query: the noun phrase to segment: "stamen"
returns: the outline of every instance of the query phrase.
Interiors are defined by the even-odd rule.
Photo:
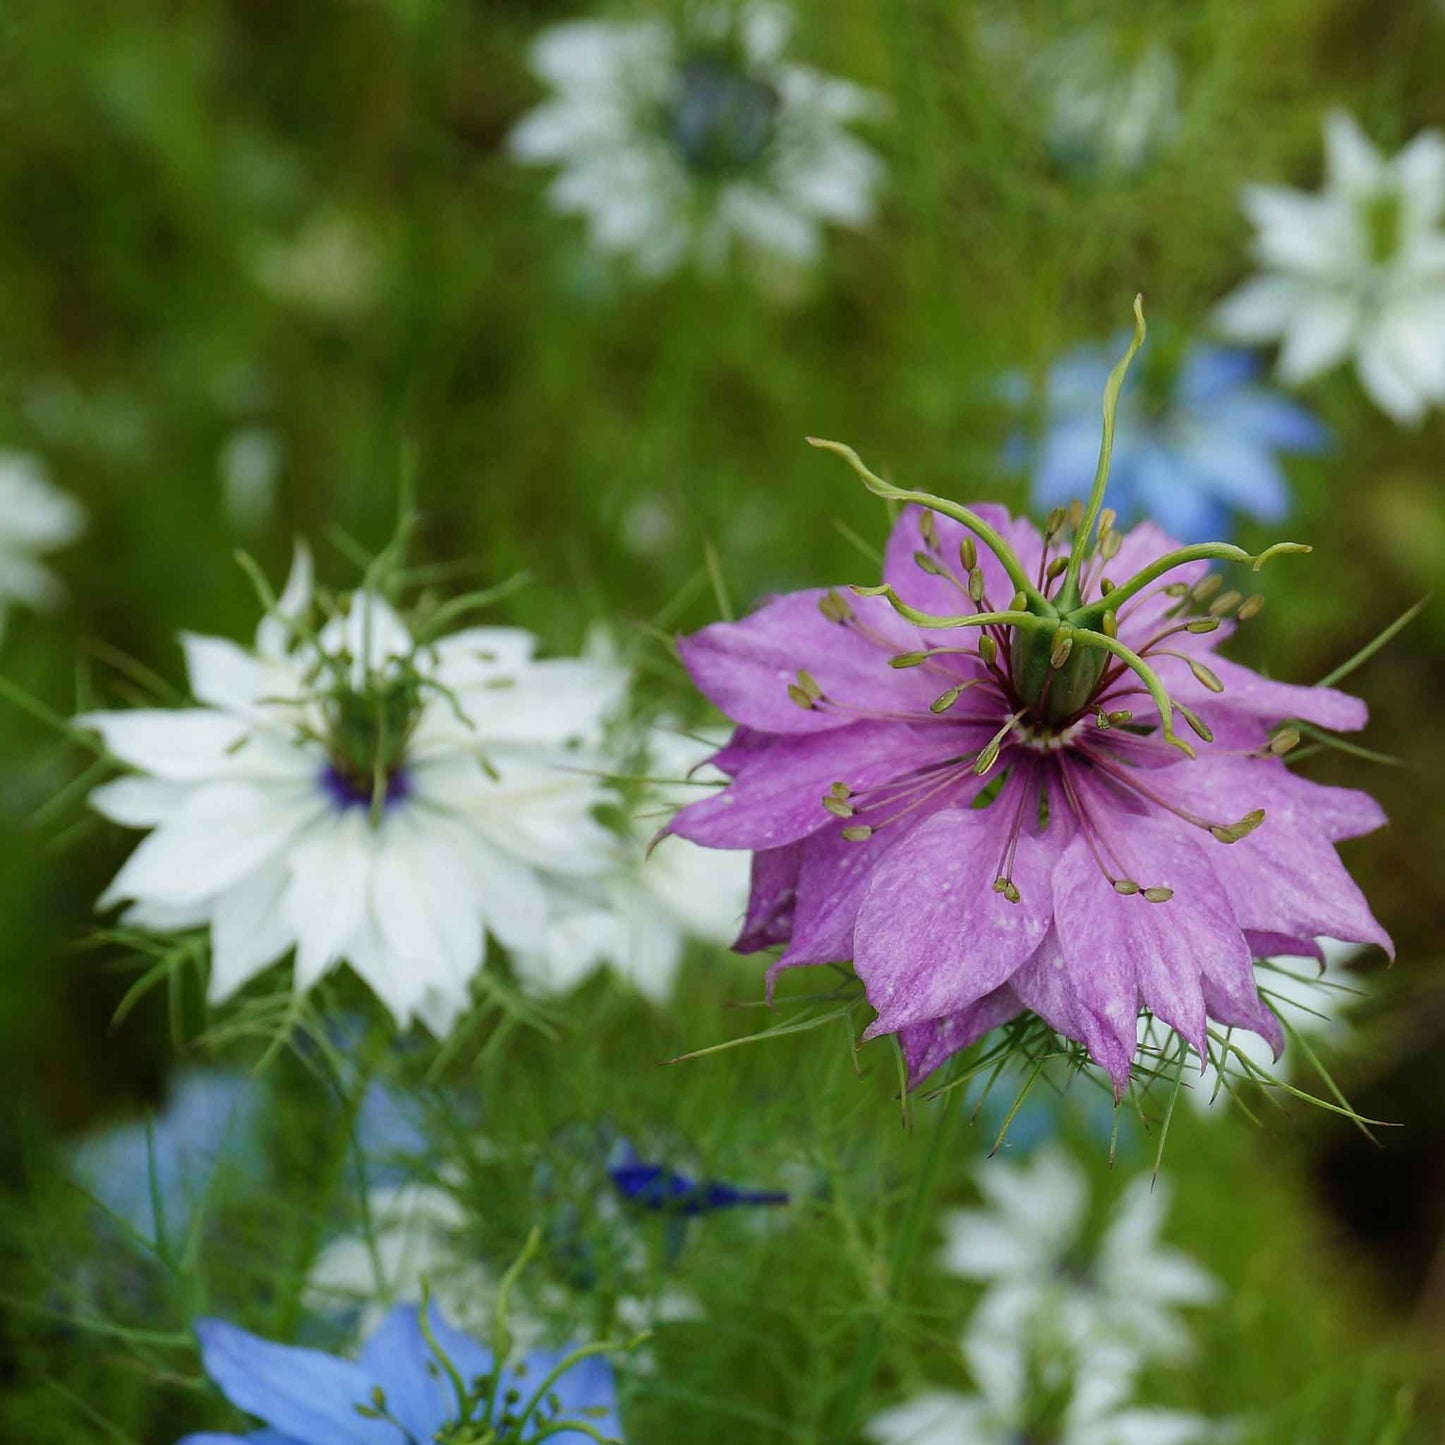
[[[1272,734],[1267,748],[1267,752],[1277,757],[1281,757],[1296,747],[1301,739],[1301,733],[1294,727],[1283,727]]]
[[[1232,589],[1218,596],[1208,609],[1209,615],[1222,618],[1233,611],[1242,601],[1242,595],[1239,591]]]
[[[1003,742],[1027,709],[1020,709],[1009,717],[1001,728],[980,752],[974,764],[974,772],[981,777],[993,768],[998,760]]]
[[[1236,614],[1237,621],[1247,621],[1257,615],[1263,609],[1265,598],[1260,594],[1253,594],[1240,605]]]

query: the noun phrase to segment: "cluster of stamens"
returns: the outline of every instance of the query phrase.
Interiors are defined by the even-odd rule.
[[[928,631],[955,629],[971,643],[898,652],[895,643],[862,619],[846,595],[831,591],[819,602],[823,617],[879,649],[893,669],[923,669],[939,676],[940,692],[925,711],[879,710],[826,694],[809,672],[799,672],[788,694],[799,707],[868,719],[949,725],[996,726],[991,737],[878,786],[854,790],[841,780],[821,799],[823,808],[846,823],[841,836],[859,843],[915,813],[972,775],[983,777],[1005,760],[1005,771],[980,792],[973,806],[992,806],[1006,789],[1011,816],[993,888],[1012,902],[1021,898],[1011,873],[1022,830],[1035,817],[1045,825],[1052,809],[1068,810],[1102,872],[1119,894],[1161,904],[1173,896],[1170,887],[1141,884],[1122,862],[1101,809],[1089,808],[1080,773],[1093,775],[1229,845],[1249,835],[1265,818],[1258,808],[1233,821],[1201,816],[1176,804],[1151,785],[1138,759],[1153,752],[1162,763],[1171,747],[1193,761],[1196,748],[1173,731],[1176,714],[1201,743],[1214,742],[1205,718],[1170,696],[1153,664],[1165,656],[1183,662],[1203,689],[1218,695],[1225,686],[1212,668],[1177,644],[1181,636],[1206,634],[1257,616],[1264,598],[1225,588],[1217,572],[1192,583],[1163,580],[1181,565],[1211,559],[1250,561],[1256,570],[1274,554],[1309,549],[1285,542],[1255,557],[1224,543],[1181,547],[1117,585],[1107,572],[1123,545],[1113,511],[1101,507],[1119,385],[1144,332],[1137,304],[1135,342],[1106,387],[1100,468],[1091,499],[1049,513],[1038,568],[1030,577],[1007,542],[977,514],[943,499],[894,487],[869,471],[851,449],[829,442],[812,442],[845,457],[873,492],[895,501],[920,504],[922,548],[912,558],[921,574],[948,582],[961,599],[958,614],[929,615],[905,603],[891,585],[851,588],[856,595],[884,597],[900,617]],[[1136,651],[1119,642],[1119,630],[1145,602],[1170,599],[1153,636]],[[1016,589],[1004,607],[997,607],[978,561],[978,542],[988,546]],[[945,551],[933,516],[949,516],[968,530],[955,555]],[[1298,732],[1285,726],[1249,756],[1281,756],[1299,741]],[[1136,698],[1153,702],[1158,720],[1135,721]]]

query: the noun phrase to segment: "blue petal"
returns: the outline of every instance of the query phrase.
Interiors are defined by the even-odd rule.
[[[1303,407],[1264,388],[1250,388],[1230,397],[1207,422],[1228,435],[1241,436],[1290,452],[1311,453],[1323,450],[1331,440],[1328,428]]]
[[[417,1440],[428,1440],[457,1413],[455,1393],[445,1376],[434,1375],[429,1367],[438,1363],[420,1328],[418,1308],[408,1305],[394,1308],[366,1341],[356,1362],[369,1381],[384,1390],[389,1410]],[[466,1383],[482,1370],[468,1372],[463,1361],[457,1360],[441,1331],[434,1328],[434,1336]],[[433,1309],[430,1319],[435,1327],[440,1321]]]
[[[297,1445],[294,1441],[271,1430],[263,1430],[243,1436],[210,1432],[193,1433],[181,1439],[177,1445]]]
[[[1183,459],[1188,473],[1197,478],[1201,487],[1232,508],[1268,520],[1277,520],[1287,512],[1289,504],[1288,485],[1271,451],[1217,434],[1192,447]]]
[[[1260,362],[1255,354],[1248,351],[1195,344],[1186,355],[1175,384],[1176,402],[1187,407],[1215,402],[1250,382],[1259,374]]]
[[[1100,441],[1100,422],[1091,415],[1063,421],[1051,429],[1040,449],[1034,472],[1033,489],[1035,501],[1044,507],[1061,504],[1086,495],[1096,467]]]
[[[605,1437],[622,1438],[621,1422],[618,1415],[615,1379],[610,1365],[603,1356],[589,1356],[572,1367],[552,1387],[561,1405],[557,1419],[583,1418]],[[512,1382],[522,1389],[524,1399],[530,1398],[547,1374],[578,1347],[574,1344],[558,1351],[536,1351],[524,1358],[525,1374]],[[585,1445],[591,1438],[579,1431],[565,1431],[548,1438],[569,1445]],[[601,1408],[605,1412],[601,1417],[583,1416],[582,1411]],[[527,1432],[528,1439],[535,1433],[539,1423],[534,1418]]]
[[[1135,488],[1140,511],[1182,542],[1217,540],[1228,535],[1228,517],[1223,507],[1200,483],[1198,476],[1181,466],[1177,458],[1162,448],[1156,447],[1151,449],[1148,465],[1140,467]]]
[[[373,1382],[358,1365],[311,1349],[274,1344],[220,1320],[199,1320],[195,1326],[206,1371],[232,1404],[263,1421],[296,1445],[396,1445],[396,1428],[379,1421],[367,1420],[357,1414],[356,1405],[367,1404]]]

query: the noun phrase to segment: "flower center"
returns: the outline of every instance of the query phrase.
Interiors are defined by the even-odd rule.
[[[409,795],[410,783],[405,767],[407,747],[420,713],[420,679],[408,668],[393,676],[372,676],[363,690],[340,686],[324,698],[323,709],[326,719],[325,745],[328,757],[321,783],[331,797],[342,807],[362,805],[371,807],[377,815],[388,805]]]
[[[717,177],[735,174],[754,165],[768,148],[774,133],[779,94],[771,84],[751,77],[730,60],[717,56],[697,56],[683,62],[676,95],[667,118],[668,135],[689,168],[700,174]]]

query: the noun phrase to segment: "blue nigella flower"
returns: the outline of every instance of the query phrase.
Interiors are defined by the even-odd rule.
[[[627,1200],[660,1212],[689,1216],[732,1207],[782,1205],[790,1201],[786,1192],[744,1189],[713,1181],[695,1180],[663,1164],[643,1160],[629,1141],[621,1140],[614,1149],[607,1170],[615,1186]]]
[[[430,1445],[434,1441],[487,1438],[504,1445],[533,1439],[544,1430],[555,1445],[586,1445],[597,1438],[621,1440],[614,1376],[605,1358],[576,1351],[537,1351],[502,1366],[500,1380],[491,1384],[498,1366],[491,1351],[449,1326],[432,1307],[424,1320],[415,1306],[398,1306],[377,1328],[354,1361],[306,1348],[275,1344],[221,1320],[201,1320],[196,1325],[205,1371],[235,1407],[260,1419],[267,1428],[244,1436],[209,1431],[187,1436],[179,1445]],[[567,1422],[581,1422],[593,1432],[564,1428]],[[495,1434],[476,1433],[480,1426],[490,1426]]]
[[[176,1076],[164,1108],[150,1120],[138,1120],[104,1128],[79,1141],[70,1152],[70,1176],[110,1214],[144,1238],[155,1242],[178,1241],[187,1234],[193,1215],[223,1165],[240,1176],[256,1178],[265,1170],[260,1138],[261,1101],[255,1084],[243,1074],[211,1069],[187,1069]]]
[[[1107,501],[1126,523],[1145,516],[1184,542],[1216,539],[1228,535],[1233,514],[1242,513],[1270,522],[1287,512],[1290,492],[1277,455],[1317,452],[1325,446],[1329,433],[1308,411],[1258,382],[1259,362],[1252,353],[1198,343],[1172,355],[1167,345],[1145,353],[1125,384],[1120,401]],[[1042,506],[1062,505],[1087,495],[1099,457],[1100,399],[1107,376],[1123,345],[1117,341],[1108,348],[1089,346],[1074,351],[1050,368],[1044,394],[1044,436],[1035,446],[1011,441],[1006,459],[1029,467],[1035,501]]]

